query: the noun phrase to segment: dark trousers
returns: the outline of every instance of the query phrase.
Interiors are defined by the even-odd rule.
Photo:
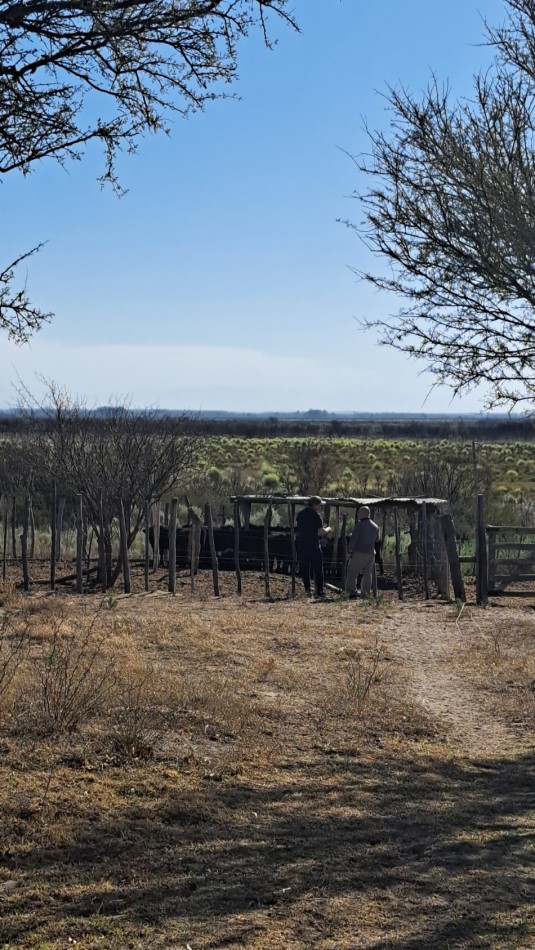
[[[321,595],[324,591],[323,562],[323,554],[319,545],[316,547],[299,551],[299,559],[301,575],[304,585],[306,591],[310,591],[311,585],[311,574],[314,574],[316,595]]]

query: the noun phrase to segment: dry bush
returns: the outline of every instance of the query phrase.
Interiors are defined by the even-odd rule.
[[[87,630],[64,638],[58,628],[54,632],[51,641],[39,657],[34,660],[34,669],[37,692],[34,709],[43,726],[51,731],[72,731],[99,712],[116,684],[116,665],[113,657],[103,657],[103,637],[94,634],[92,626]]]
[[[140,663],[133,662],[119,673],[106,715],[106,728],[110,728],[110,737],[114,753],[123,759],[146,759],[152,756],[156,744],[168,727],[173,714],[176,701],[169,678],[158,673],[151,667],[147,668]]]
[[[0,717],[3,718],[7,707],[11,706],[12,686],[26,658],[29,647],[29,641],[25,626],[16,621],[13,615],[9,613],[0,618]]]
[[[0,591],[0,607],[10,611],[21,607],[23,596],[20,590],[18,590],[13,578],[7,577],[5,581],[2,582],[2,588]]]
[[[345,653],[343,673],[344,681],[340,686],[339,693],[340,706],[348,712],[361,716],[366,708],[374,698],[377,686],[381,683],[384,669],[384,650],[377,639],[373,648],[367,655],[364,651],[353,650]]]

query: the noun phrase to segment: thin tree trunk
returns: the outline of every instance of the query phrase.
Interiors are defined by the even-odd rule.
[[[83,499],[82,494],[77,494],[76,499],[76,590],[78,594],[83,594]]]
[[[23,588],[25,592],[29,591],[30,583],[28,567],[28,538],[31,500],[29,495],[26,495],[24,500],[22,532],[21,537],[21,549],[23,576]]]
[[[174,497],[171,502],[169,529],[169,550],[168,583],[168,591],[174,595],[176,594],[176,536],[178,500]]]
[[[206,504],[205,509],[205,518],[207,526],[211,558],[213,579],[214,595],[218,598],[220,594],[219,587],[218,564],[214,537],[212,513],[210,504]]]
[[[108,576],[106,557],[104,518],[104,507],[102,493],[99,502],[99,536],[98,540],[99,556],[99,577],[102,587],[102,594],[106,593]]]
[[[55,478],[53,481],[50,517],[51,533],[50,560],[50,586],[52,591],[55,591],[56,579],[56,568],[57,546],[57,484]]]
[[[30,511],[29,515],[30,521],[30,549],[29,554],[30,560],[33,560],[35,556],[35,519],[33,505],[33,499],[30,495]]]
[[[13,560],[17,560],[16,530],[16,498],[13,494],[12,501],[11,524],[12,556]]]
[[[149,542],[150,520],[150,504],[147,499],[144,504],[144,526],[145,530],[144,549],[144,581],[145,591],[148,592],[150,588],[149,579],[150,564],[149,557]]]
[[[7,500],[4,496],[2,509],[3,521],[3,533],[2,556],[2,577],[4,584],[6,580],[7,566],[7,550],[8,528],[8,507]]]
[[[122,564],[124,591],[127,595],[131,593],[130,569],[128,553],[128,544],[124,506],[122,499],[120,499],[119,504],[120,543],[121,548],[120,557]]]

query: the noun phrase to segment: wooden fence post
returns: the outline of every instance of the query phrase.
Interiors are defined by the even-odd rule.
[[[296,591],[297,558],[295,531],[295,503],[288,502],[287,508],[288,510],[288,518],[290,535],[291,555],[291,569],[292,591],[292,597],[295,597]]]
[[[11,524],[12,555],[13,560],[17,560],[16,532],[16,496],[13,494],[12,501]]]
[[[120,543],[122,563],[124,591],[127,595],[131,593],[130,567],[129,563],[128,542],[125,514],[123,500],[119,499],[119,515],[120,537]]]
[[[21,550],[23,574],[23,588],[25,592],[29,591],[30,584],[28,566],[28,542],[29,526],[30,510],[31,502],[30,497],[27,493],[24,499],[22,532],[21,537]]]
[[[481,606],[486,606],[488,603],[488,568],[487,553],[486,534],[484,520],[484,502],[482,493],[477,495],[477,512],[476,527],[477,549],[476,574],[476,603]]]
[[[55,592],[56,572],[56,548],[57,542],[56,538],[57,530],[57,482],[54,478],[52,488],[52,494],[50,515],[51,535],[50,560],[50,589]]]
[[[144,547],[144,582],[145,592],[149,592],[150,587],[149,578],[150,563],[149,556],[149,542],[150,520],[150,503],[148,499],[146,499],[144,505],[144,526],[145,530]]]
[[[33,505],[33,498],[30,494],[30,508],[29,517],[30,539],[30,545],[29,556],[30,560],[33,560],[35,556],[35,519]]]
[[[347,556],[348,552],[347,543],[347,527],[348,515],[345,511],[342,518],[341,536],[342,550],[341,579],[341,585],[342,591],[345,591],[347,575]]]
[[[497,534],[495,530],[489,528],[488,531],[488,585],[489,591],[494,591],[496,587],[496,540]]]
[[[82,494],[77,494],[76,497],[76,590],[78,594],[83,594],[83,499]]]
[[[215,545],[212,514],[210,504],[205,504],[205,519],[207,527],[209,544],[210,548],[213,580],[214,594],[216,597],[220,597],[218,567],[217,554]]]
[[[6,580],[7,568],[7,549],[8,527],[8,508],[7,499],[4,495],[2,499],[3,534],[2,555],[2,577],[4,584]]]
[[[66,501],[65,497],[61,497],[58,504],[56,536],[56,561],[59,561],[61,556],[61,545],[63,526],[64,513]]]
[[[421,525],[421,540],[424,592],[425,600],[429,599],[429,584],[428,561],[428,541],[427,518],[427,507],[425,502],[422,502],[421,509],[421,517],[420,521]]]
[[[156,501],[152,506],[153,547],[153,562],[152,567],[153,573],[156,572],[159,566],[160,558],[160,502]],[[169,505],[167,502],[166,505],[167,515],[164,514],[164,521],[167,516],[168,537],[170,537],[169,516]]]
[[[194,591],[195,581],[195,577],[198,569],[200,552],[200,544],[202,525],[201,519],[190,507],[189,514],[191,523],[189,540],[190,558],[190,580],[192,594]]]
[[[394,507],[394,527],[396,571],[398,594],[398,598],[401,602],[404,597],[403,588],[401,550],[401,543],[399,521],[397,507]]]
[[[264,555],[264,568],[265,594],[266,598],[271,600],[270,579],[270,566],[269,543],[269,531],[272,515],[272,503],[270,500],[264,519],[264,543],[263,547]]]
[[[168,577],[168,591],[174,595],[176,594],[176,543],[177,515],[178,499],[174,497],[171,501],[169,528],[169,554]]]
[[[335,521],[333,543],[333,550],[331,560],[331,573],[337,573],[338,557],[338,551],[340,536],[340,508],[337,504],[335,511]]]
[[[99,570],[102,589],[102,593],[105,594],[107,589],[107,565],[105,541],[104,516],[104,502],[102,492],[99,501],[99,537],[98,541],[99,561]]]
[[[455,529],[451,514],[445,513],[440,516],[440,525],[448,559],[451,579],[455,598],[460,601],[466,602],[466,591],[457,549]]]
[[[235,569],[237,581],[237,594],[242,595],[242,583],[240,566],[239,551],[240,518],[239,505],[237,499],[234,503],[233,511],[234,531],[234,555]]]

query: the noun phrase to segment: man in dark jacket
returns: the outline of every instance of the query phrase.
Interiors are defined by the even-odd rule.
[[[362,595],[365,599],[369,596],[372,584],[372,576],[375,557],[375,545],[379,537],[379,527],[371,520],[369,507],[363,506],[357,511],[357,521],[349,542],[350,558],[348,564],[346,582],[346,591],[352,597],[356,596],[357,575],[362,574]]]
[[[301,510],[297,517],[297,546],[300,568],[306,594],[311,595],[311,573],[314,573],[316,597],[324,597],[323,556],[320,544],[320,537],[329,535],[332,530],[328,527],[324,527],[320,512],[322,501],[319,496],[312,496],[309,501],[308,506]]]

